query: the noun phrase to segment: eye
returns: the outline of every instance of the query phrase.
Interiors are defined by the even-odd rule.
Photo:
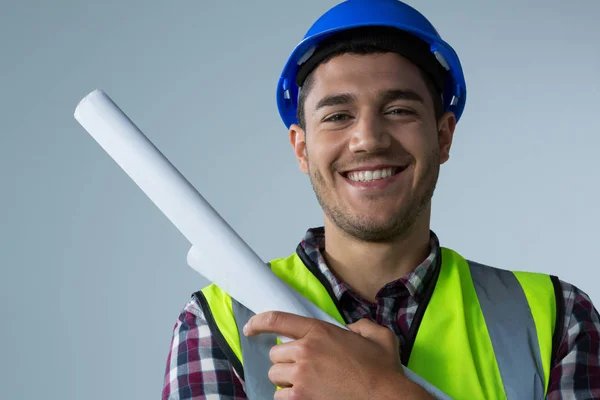
[[[338,114],[334,114],[324,119],[324,122],[335,122],[342,121],[346,120],[350,118],[350,115],[342,113],[336,113]]]
[[[388,111],[387,114],[398,115],[415,115],[415,112],[411,110],[402,108],[395,108]]]

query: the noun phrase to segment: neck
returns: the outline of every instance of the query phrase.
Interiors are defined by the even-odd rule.
[[[325,249],[324,256],[330,269],[334,272],[336,276],[361,296],[371,302],[375,302],[377,292],[386,284],[410,273],[428,257],[430,250],[429,212],[423,212],[406,234],[389,242],[381,243],[364,242],[346,234],[326,218],[325,223]]]

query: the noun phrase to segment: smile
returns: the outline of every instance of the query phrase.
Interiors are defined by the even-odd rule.
[[[395,175],[402,171],[405,168],[399,167],[391,167],[385,168],[371,170],[351,171],[345,174],[348,179],[354,182],[369,182],[377,180],[385,179]]]
[[[403,176],[402,172],[406,170],[408,166],[399,167],[387,167],[358,170],[349,171],[341,174],[347,183],[360,190],[373,190],[380,191],[387,188]]]

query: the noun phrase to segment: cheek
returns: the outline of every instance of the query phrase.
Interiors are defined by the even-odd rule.
[[[323,140],[315,141],[317,140],[313,140],[308,143],[308,155],[309,165],[313,168],[317,168],[324,174],[332,170],[332,167],[339,158],[341,153],[341,146],[339,142],[330,142]]]
[[[403,144],[405,148],[413,157],[417,162],[417,164],[426,162],[430,159],[431,155],[439,153],[439,146],[436,132],[420,130],[406,136],[403,141]]]

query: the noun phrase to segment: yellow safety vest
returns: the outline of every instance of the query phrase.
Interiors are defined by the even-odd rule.
[[[528,272],[513,272],[482,265],[465,259],[450,249],[440,248],[434,277],[417,311],[401,354],[403,364],[453,399],[544,399],[547,390],[552,359],[563,329],[554,329],[562,326],[563,301],[558,277]],[[195,294],[202,307],[214,337],[240,376],[248,381],[250,373],[260,388],[270,384],[263,368],[258,377],[258,368],[251,371],[244,370],[243,341],[249,340],[240,331],[245,321],[253,314],[213,283]],[[345,324],[330,287],[299,246],[297,252],[289,257],[270,261],[271,270],[299,293],[338,321]],[[267,359],[269,349],[275,342],[256,338],[253,351]],[[242,318],[240,310],[246,310],[248,315]]]

